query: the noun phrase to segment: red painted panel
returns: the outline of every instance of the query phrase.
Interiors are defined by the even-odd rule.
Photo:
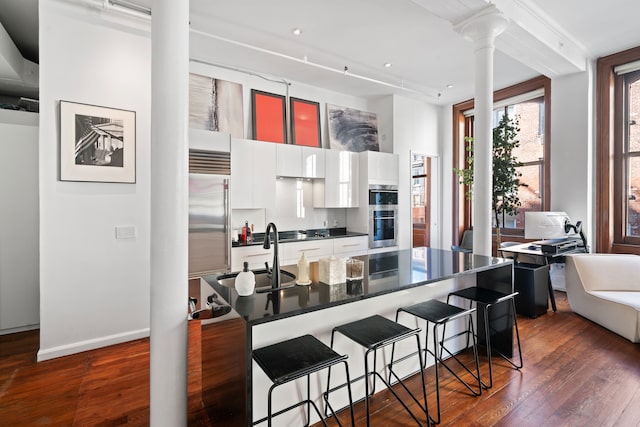
[[[254,139],[257,140],[280,143],[284,143],[286,134],[285,129],[284,102],[284,97],[272,96],[266,94],[254,92]]]
[[[292,100],[293,128],[293,144],[316,147],[321,147],[320,135],[319,107],[317,103],[308,102],[297,100]]]

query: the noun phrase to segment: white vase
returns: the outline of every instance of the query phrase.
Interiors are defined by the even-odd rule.
[[[243,296],[248,296],[253,294],[255,286],[255,276],[253,272],[248,269],[248,262],[244,262],[244,266],[243,271],[238,274],[235,280],[235,288],[238,295]]]

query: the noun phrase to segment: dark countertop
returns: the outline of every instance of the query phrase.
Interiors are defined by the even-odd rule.
[[[369,234],[347,231],[347,228],[326,228],[324,229],[294,230],[295,231],[282,231],[278,232],[279,238],[279,243],[286,243],[299,241],[316,240],[320,240],[338,238],[363,236],[367,236]],[[252,242],[248,243],[232,242],[232,247],[242,247],[247,246],[262,245],[264,240],[264,233],[254,233]]]
[[[365,264],[364,279],[348,283],[329,285],[318,282],[318,262],[310,262],[310,277],[313,284],[306,286],[295,285],[290,288],[276,292],[258,293],[245,297],[239,296],[233,287],[227,287],[218,283],[215,276],[207,276],[203,277],[216,293],[230,304],[236,312],[251,324],[258,324],[377,296],[432,283],[462,275],[474,273],[512,264],[512,260],[483,256],[430,248],[416,248],[354,257],[363,260]],[[282,269],[297,274],[297,266],[282,266]]]

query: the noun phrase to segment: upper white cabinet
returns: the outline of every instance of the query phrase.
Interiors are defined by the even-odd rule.
[[[368,183],[363,183],[363,185],[374,184],[397,185],[399,181],[398,174],[398,155],[396,154],[369,151],[360,153],[361,159],[361,166],[366,168],[368,179]]]
[[[276,172],[276,148],[277,144],[266,142],[241,139],[231,139],[231,177],[230,184],[231,206],[235,209],[269,208],[275,206]]]
[[[302,177],[302,166],[301,162],[302,156],[302,146],[280,144],[276,144],[277,170],[276,172],[277,176],[290,177]]]
[[[277,176],[288,177],[319,178],[324,177],[324,158],[325,160],[324,150],[319,148],[280,144],[276,144],[277,158]]]
[[[359,206],[359,162],[358,153],[336,150],[324,150],[325,154],[325,177],[324,181],[317,180],[314,184],[313,206],[327,208],[349,208]]]
[[[307,178],[325,178],[325,150],[320,148],[308,147],[302,146],[302,177]]]

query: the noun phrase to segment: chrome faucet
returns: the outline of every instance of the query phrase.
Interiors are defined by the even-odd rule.
[[[277,229],[274,223],[270,222],[267,226],[265,232],[263,247],[265,249],[270,249],[270,231],[273,230],[274,236],[274,243],[273,260],[271,272],[272,278],[272,289],[280,289],[280,271],[278,249],[278,234]],[[267,265],[267,273],[269,272]]]

